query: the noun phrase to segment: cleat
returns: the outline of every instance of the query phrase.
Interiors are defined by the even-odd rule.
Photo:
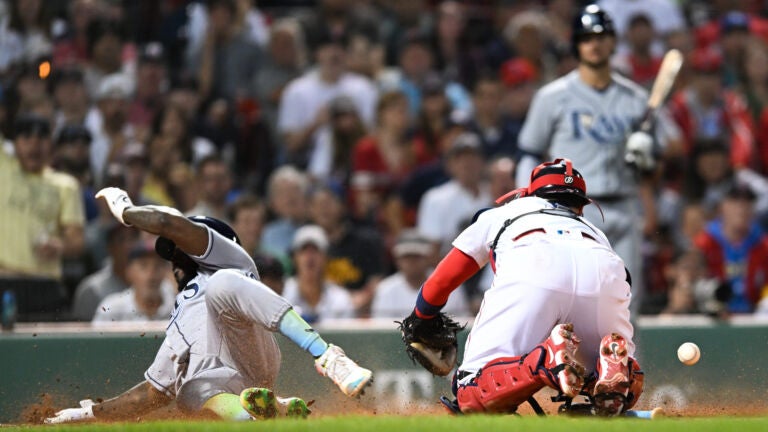
[[[557,384],[565,396],[572,398],[577,396],[580,392],[584,384],[585,369],[575,358],[575,354],[581,341],[573,332],[573,325],[570,323],[556,325],[551,332],[550,336],[544,343],[547,352],[546,361],[546,368],[551,370],[556,373]]]
[[[340,389],[344,394],[350,397],[355,397],[359,395],[367,385],[372,382],[372,371],[361,367],[348,357],[341,348],[333,344],[329,344],[328,349],[318,358],[315,361],[316,370],[322,375],[332,380]]]
[[[625,339],[617,333],[613,333],[603,338],[600,345],[598,367],[598,377],[593,392],[593,397],[596,410],[599,415],[612,416],[620,414],[625,410],[630,385],[628,361],[629,358]]]
[[[299,419],[297,418],[306,419],[311,412],[311,411],[308,407],[309,405],[303,399],[295,397],[289,398],[279,398],[278,396],[277,401],[280,406],[284,408],[284,412],[286,417]]]
[[[241,406],[250,414],[253,419],[259,420],[275,418],[279,415],[291,418],[305,418],[311,413],[306,402],[302,399],[297,397],[285,398],[276,397],[271,390],[264,388],[247,388],[241,392],[240,397]]]
[[[264,388],[247,388],[242,391],[240,395],[240,402],[242,407],[250,414],[253,419],[268,419],[276,417],[278,411],[276,398],[271,390]]]

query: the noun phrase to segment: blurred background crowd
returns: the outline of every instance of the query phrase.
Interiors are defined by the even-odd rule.
[[[350,317],[403,317],[409,313],[420,285],[474,213],[515,187],[517,139],[535,90],[576,67],[571,45],[571,21],[578,8],[589,2],[573,0],[204,0],[0,0],[0,290],[14,290],[21,320],[105,321],[167,319],[177,290],[169,277],[169,264],[153,254],[153,240],[118,224],[92,195],[103,186],[123,187],[136,203],[174,206],[189,215],[204,214],[230,222],[257,263],[263,280],[291,301],[308,321]],[[733,313],[768,312],[768,238],[768,15],[768,2],[753,0],[597,0],[614,19],[619,44],[613,59],[615,70],[650,88],[666,49],[679,48],[687,59],[667,107],[674,124],[656,181],[657,214],[645,216],[643,256],[647,296],[640,310],[646,314],[704,313],[723,318]],[[463,285],[447,306],[448,313],[474,315],[491,278],[485,271]]]

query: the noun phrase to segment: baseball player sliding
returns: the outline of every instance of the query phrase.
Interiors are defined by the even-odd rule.
[[[408,354],[436,375],[447,375],[455,365],[458,326],[440,311],[452,291],[489,262],[495,274],[492,285],[486,293],[465,347],[464,359],[454,376],[455,399],[448,407],[462,413],[493,412],[511,412],[545,386],[558,390],[567,400],[583,393],[591,400],[590,412],[600,415],[619,415],[633,406],[643,391],[643,375],[632,356],[635,350],[629,307],[631,294],[623,261],[612,249],[604,233],[582,217],[582,210],[589,202],[584,179],[567,158],[540,164],[531,172],[529,187],[515,190],[500,198],[496,203],[508,203],[479,213],[475,221],[454,240],[452,248],[421,288],[413,313],[402,322],[401,327]]]
[[[122,223],[159,236],[155,246],[157,253],[171,262],[179,290],[165,338],[153,362],[145,372],[145,380],[119,396],[97,404],[83,400],[81,407],[61,410],[45,423],[61,423],[91,419],[118,419],[132,417],[166,405],[174,399],[182,410],[192,412],[208,410],[224,419],[235,420],[273,417],[281,413],[305,418],[309,411],[304,401],[298,398],[277,398],[270,389],[276,381],[280,363],[280,351],[272,334],[281,333],[314,357],[317,372],[329,378],[348,396],[357,396],[372,379],[372,373],[347,357],[342,349],[326,342],[294,311],[289,303],[261,282],[253,260],[239,244],[239,238],[228,225],[216,219],[203,216],[185,217],[175,209],[157,206],[134,206],[124,190],[105,187],[95,197],[104,199],[115,218]]]

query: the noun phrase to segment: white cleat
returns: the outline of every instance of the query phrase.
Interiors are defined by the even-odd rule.
[[[345,352],[339,347],[330,343],[328,348],[320,357],[315,360],[315,366],[318,373],[332,380],[340,389],[344,394],[350,397],[357,397],[367,385],[371,383],[372,379],[372,373],[370,370],[363,368],[346,356]]]

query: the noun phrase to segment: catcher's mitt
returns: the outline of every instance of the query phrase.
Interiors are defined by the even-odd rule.
[[[431,319],[422,319],[412,313],[401,322],[397,322],[403,341],[406,345],[406,351],[411,360],[420,364],[431,373],[440,376],[447,376],[456,365],[458,344],[456,334],[465,327],[460,325],[442,313]]]

